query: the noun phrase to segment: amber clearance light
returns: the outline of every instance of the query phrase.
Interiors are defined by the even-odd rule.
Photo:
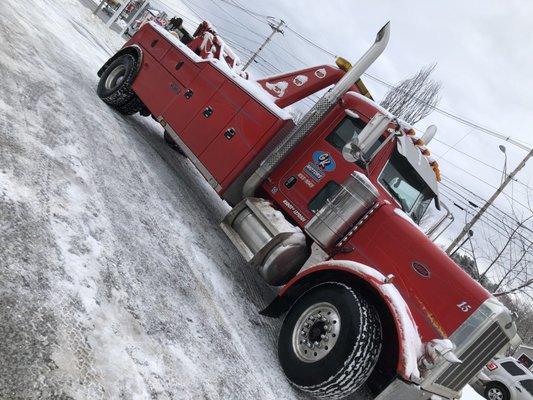
[[[336,61],[335,61],[337,66],[342,70],[346,72],[348,72],[352,67],[351,63],[347,60],[341,57],[337,57]]]

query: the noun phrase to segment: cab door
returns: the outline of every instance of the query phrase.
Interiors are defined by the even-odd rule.
[[[355,170],[362,170],[356,164],[345,161],[342,156],[342,147],[363,129],[367,123],[361,119],[348,116],[343,113],[341,117],[335,119],[328,128],[303,141],[299,147],[304,149],[296,160],[287,168],[276,175],[278,179],[276,184],[280,192],[287,200],[283,202],[288,208],[294,207],[308,220],[325,204],[326,200],[336,193],[341,183]]]

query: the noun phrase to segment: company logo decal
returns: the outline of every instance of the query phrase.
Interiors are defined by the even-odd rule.
[[[415,261],[416,262],[412,262],[412,267],[416,273],[425,278],[429,278],[431,274],[428,268],[422,264]]]
[[[336,167],[336,164],[332,157],[329,153],[321,151],[315,151],[313,154],[313,161],[320,169],[324,171],[329,172],[333,171]]]
[[[301,86],[305,84],[308,80],[308,77],[304,75],[299,75],[294,78],[293,83],[297,86]]]
[[[267,82],[265,85],[267,89],[271,90],[273,92],[279,97],[283,97],[288,87],[288,83],[284,81],[279,81],[281,82],[273,83]]]
[[[314,163],[308,163],[304,168],[304,172],[306,172],[311,178],[317,182],[319,182],[325,175],[325,173],[318,168]]]
[[[316,182],[318,182],[325,176],[326,172],[331,172],[336,168],[336,164],[333,158],[329,153],[320,150],[314,152],[312,156],[312,162],[309,162],[304,168],[304,172],[312,178]],[[308,184],[309,187],[313,187],[312,186]]]
[[[325,69],[326,68],[323,68],[316,70],[314,73],[315,76],[320,79],[324,78],[327,74],[327,73]]]

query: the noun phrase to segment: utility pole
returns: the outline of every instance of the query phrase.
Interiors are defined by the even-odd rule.
[[[529,159],[533,156],[533,148],[531,148],[525,158],[518,164],[518,165],[503,181],[500,186],[496,191],[487,201],[481,208],[471,221],[467,223],[461,232],[449,246],[446,250],[446,254],[450,254],[464,236],[480,218],[483,214],[494,201],[501,193],[507,185],[526,164]]]
[[[257,56],[264,48],[270,41],[274,35],[274,34],[279,33],[283,34],[283,30],[281,30],[281,27],[285,24],[283,20],[280,20],[278,24],[276,25],[273,23],[269,21],[269,25],[272,29],[272,32],[265,40],[256,51],[245,64],[242,70],[246,70],[250,64],[254,61]]]

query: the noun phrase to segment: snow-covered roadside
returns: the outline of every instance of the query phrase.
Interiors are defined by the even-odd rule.
[[[476,392],[471,386],[467,385],[463,390],[461,400],[485,400],[485,398]]]
[[[276,358],[276,337],[279,322],[258,316],[257,310],[273,294],[245,264],[217,226],[227,209],[188,162],[167,148],[161,138],[161,128],[152,121],[139,117],[125,118],[110,110],[95,96],[96,71],[108,56],[122,45],[122,40],[75,0],[21,2],[17,0],[3,0],[0,13],[0,33],[0,241],[0,399],[72,398],[77,399],[190,399],[279,399],[304,398],[287,384]]]

